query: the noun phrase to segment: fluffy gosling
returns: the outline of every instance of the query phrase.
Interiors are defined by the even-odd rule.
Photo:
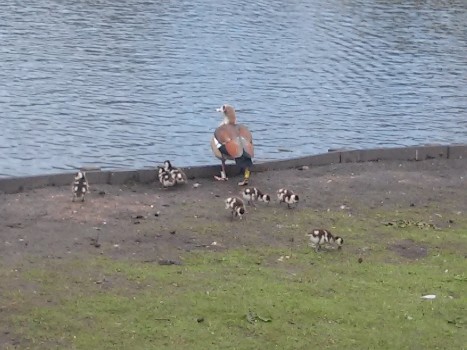
[[[74,202],[76,198],[80,198],[83,203],[85,199],[85,196],[87,193],[89,189],[88,181],[87,181],[85,172],[83,171],[77,171],[79,172],[75,175],[74,180],[72,184],[72,191],[73,195],[72,200]]]
[[[164,163],[164,170],[168,172],[174,177],[176,184],[186,184],[187,182],[187,177],[185,173],[179,168],[173,167],[170,161],[166,160]]]
[[[172,175],[171,173],[167,171],[163,168],[162,167],[158,167],[158,177],[159,181],[162,185],[165,188],[172,187],[176,184],[176,180]]]
[[[342,238],[338,236],[333,236],[330,231],[323,229],[313,229],[311,232],[307,233],[307,237],[308,236],[310,241],[310,245],[315,248],[316,253],[320,250],[322,244],[329,243],[333,243],[337,244],[338,249],[342,249],[341,248],[344,242],[343,238]]]
[[[242,192],[242,195],[245,200],[247,200],[247,203],[252,206],[255,206],[254,201],[261,201],[266,203],[269,204],[271,199],[269,195],[262,192],[257,188],[255,187],[247,187],[249,188],[245,188]]]
[[[279,199],[279,203],[285,202],[287,205],[290,210],[292,204],[298,205],[299,200],[299,196],[290,190],[284,188],[277,190],[277,198]]]
[[[232,217],[232,221],[234,217],[239,217],[239,219],[242,219],[244,214],[246,213],[245,206],[243,200],[237,197],[230,197],[225,200],[225,209],[230,209],[231,211]]]

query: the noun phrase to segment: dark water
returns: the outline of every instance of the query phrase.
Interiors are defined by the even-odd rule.
[[[257,160],[278,159],[323,152],[332,147],[362,147],[467,142],[467,0],[444,1],[296,0],[289,1],[213,0],[192,1],[92,0],[5,0],[0,3],[0,176],[46,173],[73,169],[82,165],[96,165],[105,168],[139,168],[153,165],[169,158],[181,166],[218,163],[210,152],[209,141],[213,130],[222,118],[214,110],[226,101],[237,107],[239,120],[250,127],[256,140]]]

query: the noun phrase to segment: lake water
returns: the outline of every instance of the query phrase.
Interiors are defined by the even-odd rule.
[[[286,158],[323,152],[336,147],[356,148],[421,144],[467,142],[467,1],[355,0],[293,0],[289,1],[213,0],[190,1],[154,0],[3,0],[0,5],[0,176],[27,175],[71,170],[83,165],[95,165],[105,169],[150,167],[169,159],[179,166],[219,163],[211,153],[209,142],[213,131],[222,119],[215,109],[225,102],[237,107],[239,121],[249,126],[255,138],[257,161]]]

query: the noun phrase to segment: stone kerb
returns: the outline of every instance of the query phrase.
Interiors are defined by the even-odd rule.
[[[467,159],[467,144],[449,145],[434,145],[358,150],[336,150],[321,154],[290,159],[259,163],[255,164],[253,171],[258,172],[296,168],[303,166],[318,166],[341,163],[396,160],[401,161],[419,161],[438,158],[461,159]],[[71,185],[74,173],[56,174],[25,177],[16,177],[0,179],[0,193],[15,193],[42,187]],[[149,183],[157,180],[157,169],[152,169],[108,171],[92,170],[87,172],[88,179],[91,185],[96,184],[104,184],[119,185],[130,182],[136,182]],[[214,165],[187,167],[183,168],[189,179],[200,178],[209,178],[220,173],[220,165]],[[232,164],[228,164],[227,169],[228,176],[239,175],[239,169]]]
[[[452,145],[448,147],[448,158],[451,159],[467,159],[467,145]]]

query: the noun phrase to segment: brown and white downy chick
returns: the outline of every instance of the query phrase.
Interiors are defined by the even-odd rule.
[[[186,184],[187,182],[187,177],[185,173],[179,168],[173,167],[170,161],[166,160],[164,163],[164,170],[168,172],[172,175],[175,180],[176,184]]]
[[[245,188],[242,192],[242,195],[245,200],[247,200],[248,204],[255,206],[254,201],[261,201],[269,204],[270,202],[270,196],[267,194],[265,194],[257,188],[255,187],[247,187],[249,188]]]
[[[85,196],[89,189],[88,181],[87,181],[85,172],[83,171],[77,171],[79,172],[75,175],[74,180],[72,184],[72,190],[73,196],[72,201],[74,202],[76,198],[80,198],[82,202],[83,201],[85,200]]]
[[[158,177],[159,181],[162,185],[165,188],[172,187],[176,184],[176,180],[175,179],[170,172],[166,171],[164,168],[160,167],[158,167]]]
[[[239,217],[241,220],[246,211],[245,208],[243,200],[237,197],[230,197],[225,200],[225,209],[231,209],[232,219],[235,217]]]
[[[299,196],[290,190],[284,188],[277,190],[277,198],[279,199],[279,203],[283,203],[282,202],[286,203],[289,209],[291,208],[291,204],[299,205],[298,204],[299,200]]]
[[[310,245],[314,247],[316,252],[320,251],[320,247],[322,244],[329,243],[333,243],[337,244],[338,249],[342,249],[341,248],[344,242],[343,238],[342,238],[338,236],[333,236],[330,231],[323,229],[313,229],[311,232],[307,233],[307,237],[308,236],[310,241]]]

